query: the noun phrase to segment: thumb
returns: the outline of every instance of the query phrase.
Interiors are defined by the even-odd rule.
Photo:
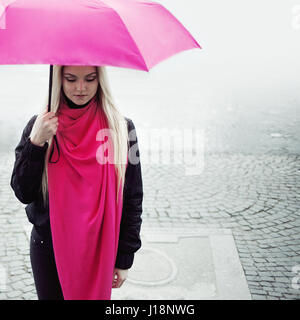
[[[114,270],[112,280],[113,284],[117,279],[115,278],[117,278],[117,274],[116,270]]]

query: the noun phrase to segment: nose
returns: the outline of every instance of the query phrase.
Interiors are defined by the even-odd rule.
[[[76,87],[76,90],[81,92],[84,91],[86,90],[84,89],[86,89],[84,80],[79,80]]]

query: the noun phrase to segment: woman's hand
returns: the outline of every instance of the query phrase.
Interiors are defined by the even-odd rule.
[[[126,280],[128,273],[128,269],[122,269],[114,268],[113,277],[112,288],[120,288],[125,280]]]
[[[56,117],[54,112],[48,112],[48,107],[46,107],[46,108],[42,113],[37,116],[36,121],[35,121],[30,135],[30,139],[32,143],[39,146],[43,146],[47,140],[48,141],[54,134],[55,136],[58,126],[58,117]]]

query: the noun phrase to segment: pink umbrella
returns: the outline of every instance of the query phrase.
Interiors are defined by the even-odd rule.
[[[138,69],[147,71],[161,61],[181,51],[194,48],[200,48],[200,46],[190,34],[174,16],[160,4],[150,1],[128,0],[28,0],[2,0],[2,16],[0,12],[0,64],[26,64],[105,65]]]
[[[202,48],[178,20],[166,9],[158,3],[150,1],[134,0],[0,0],[0,64],[50,64],[48,110],[51,111],[52,77],[54,64],[63,65],[91,65],[99,66],[103,65],[137,69],[148,71],[155,65],[173,55],[182,51],[194,48]]]
[[[128,0],[1,0],[0,7],[0,64],[33,64],[86,65],[103,65],[137,69],[148,71],[159,62],[179,52],[194,48],[202,48],[178,20],[166,9],[160,4],[152,1]],[[52,70],[50,68],[50,79]]]

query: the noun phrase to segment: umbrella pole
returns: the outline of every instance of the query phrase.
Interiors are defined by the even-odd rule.
[[[53,65],[50,65],[49,80],[49,89],[48,104],[48,112],[50,112],[51,106],[51,102],[52,90],[52,86],[53,70]]]
[[[53,136],[54,140],[54,143],[53,143],[52,148],[50,155],[49,160],[50,163],[54,163],[58,162],[60,156],[60,152],[57,140],[56,135]],[[49,88],[48,105],[48,112],[50,112],[51,106],[52,87],[53,69],[53,65],[50,65],[49,80]],[[52,161],[52,157],[54,150],[54,144],[55,142],[56,144],[57,149],[58,153],[58,159],[56,161]]]

